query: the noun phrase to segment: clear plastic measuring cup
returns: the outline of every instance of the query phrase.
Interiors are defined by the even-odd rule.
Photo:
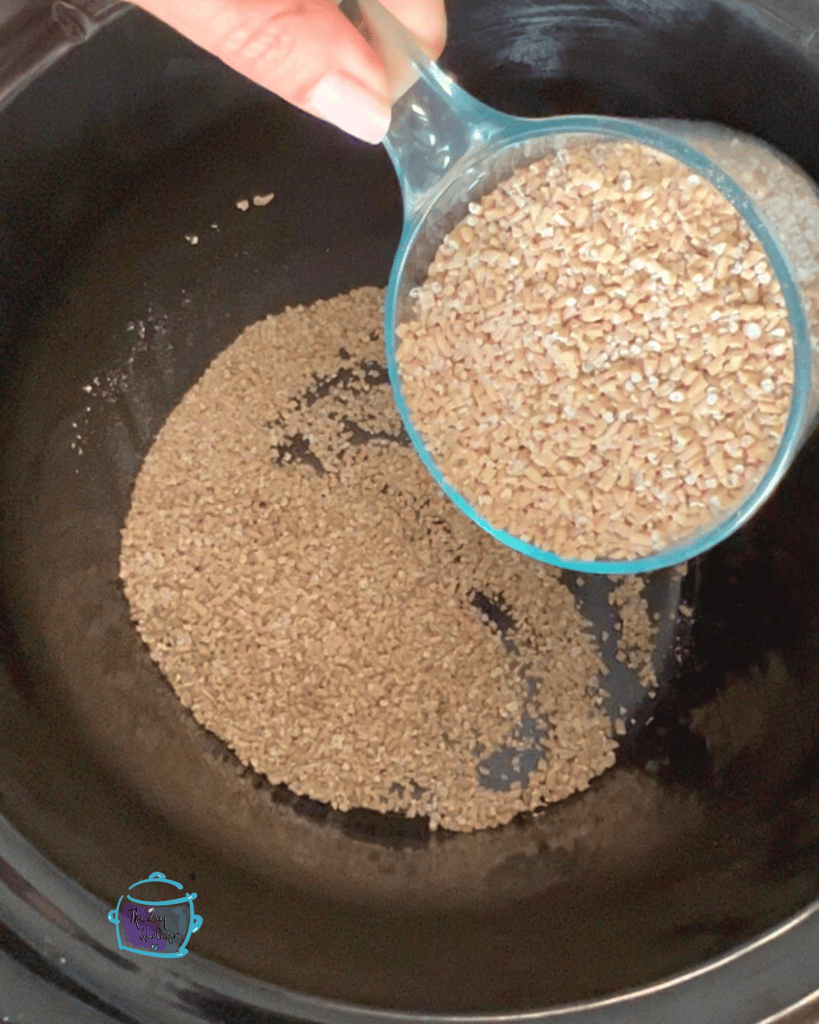
[[[503,114],[471,98],[430,60],[378,0],[358,0],[343,9],[383,55],[395,85],[392,123],[384,143],[398,175],[403,198],[405,223],[390,278],[385,311],[385,339],[388,368],[396,402],[409,437],[430,473],[456,506],[497,539],[531,557],[580,572],[629,573],[655,570],[685,561],[713,547],[743,525],[773,492],[811,428],[817,409],[817,367],[812,337],[819,337],[819,253],[805,239],[819,238],[819,194],[808,177],[779,153],[759,141],[714,125],[696,125],[685,122],[648,122],[586,115],[528,119]],[[764,473],[731,509],[722,510],[700,529],[647,556],[631,560],[576,561],[536,546],[493,526],[447,480],[431,454],[409,412],[396,359],[396,327],[413,319],[413,289],[422,284],[443,237],[468,213],[468,204],[479,199],[519,168],[580,142],[623,139],[653,148],[675,158],[717,188],[736,208],[761,244],[778,279],[787,308],[794,347],[794,383],[789,416],[778,449]]]

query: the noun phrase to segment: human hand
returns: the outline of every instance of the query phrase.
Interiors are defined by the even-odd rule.
[[[387,74],[380,59],[331,0],[137,0],[141,6],[244,75],[297,106],[372,144],[382,141],[391,121]],[[426,51],[436,59],[444,47],[446,35],[444,0],[382,0],[413,34]]]

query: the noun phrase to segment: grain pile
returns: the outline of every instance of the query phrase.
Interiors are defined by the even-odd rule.
[[[248,329],[210,368],[169,417],[140,470],[122,540],[121,571],[134,619],[156,662],[194,716],[269,780],[343,810],[360,807],[429,817],[431,826],[467,831],[506,822],[519,813],[583,789],[614,761],[615,744],[599,684],[603,667],[595,641],[556,570],[505,549],[454,509],[427,473],[404,436],[383,366],[382,293],[363,289],[307,308],[294,308]],[[491,757],[505,750],[517,772],[494,778]]]
[[[670,157],[630,142],[583,143],[522,169],[470,207],[468,216],[446,236],[422,285],[415,290],[415,319],[398,327],[397,359],[408,412],[445,478],[489,524],[569,560],[612,560],[642,558],[691,535],[736,506],[767,468],[779,445],[789,411],[793,378],[792,343],[785,302],[764,251],[739,214],[713,186]]]

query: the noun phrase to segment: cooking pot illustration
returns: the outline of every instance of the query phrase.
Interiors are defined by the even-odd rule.
[[[187,955],[187,943],[191,935],[201,927],[202,917],[194,913],[193,902],[198,894],[190,893],[164,900],[146,900],[130,894],[132,890],[149,883],[163,883],[180,891],[184,888],[181,883],[168,879],[162,872],[153,872],[148,878],[132,884],[128,890],[128,895],[121,896],[116,908],[108,913],[109,922],[116,925],[119,948],[144,955],[165,958],[178,958]]]

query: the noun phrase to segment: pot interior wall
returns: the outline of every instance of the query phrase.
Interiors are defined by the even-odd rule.
[[[118,582],[118,545],[131,485],[152,438],[183,393],[245,325],[289,304],[328,297],[362,284],[384,284],[400,228],[399,195],[384,151],[353,143],[273,100],[146,17],[128,14],[27,90],[0,118],[3,295],[0,299],[0,570],[3,666],[0,670],[0,810],[53,861],[112,906],[131,883],[155,870],[194,883],[205,925],[192,942],[195,953],[292,989],[366,1004],[426,1010],[520,1010],[619,992],[699,964],[785,920],[819,893],[819,650],[816,639],[819,578],[819,445],[811,443],[775,498],[748,529],[698,563],[695,624],[659,702],[627,739],[616,767],[587,793],[533,819],[492,833],[430,840],[420,825],[338,813],[264,785],[181,709],[139,642]],[[713,3],[590,1],[581,5],[465,0],[450,4],[452,38],[444,62],[477,96],[515,113],[538,115],[576,111],[720,120],[772,141],[819,179],[819,70],[736,8]],[[276,200],[264,210],[237,211],[235,200],[274,190]]]

